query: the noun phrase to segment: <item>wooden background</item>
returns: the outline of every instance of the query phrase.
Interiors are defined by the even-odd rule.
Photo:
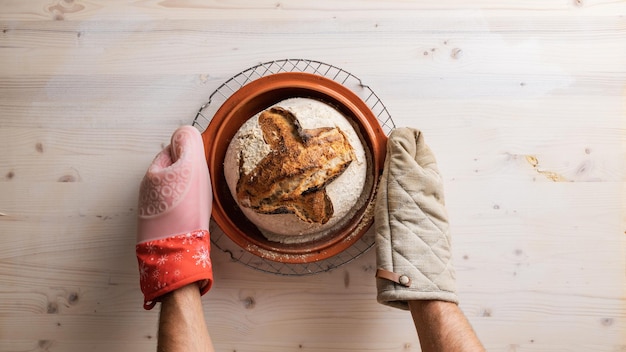
[[[134,251],[136,203],[139,182],[149,164],[177,126],[191,123],[197,110],[222,82],[245,68],[273,59],[306,58],[336,65],[362,78],[384,101],[398,126],[422,128],[439,162],[445,180],[461,306],[489,351],[626,351],[626,172],[626,2],[613,0],[441,1],[376,1],[372,0],[256,1],[148,0],[144,1],[66,0],[0,0],[0,351],[154,351],[158,310],[143,311]],[[380,306],[375,300],[373,251],[329,273],[293,278],[264,274],[230,261],[227,254],[213,250],[216,284],[203,300],[209,326],[218,351],[419,351],[419,345],[408,313]]]

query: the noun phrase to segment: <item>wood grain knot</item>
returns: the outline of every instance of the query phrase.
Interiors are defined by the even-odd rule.
[[[49,302],[46,309],[46,313],[49,314],[57,314],[58,312],[58,304],[54,302]]]
[[[49,351],[50,347],[52,347],[53,343],[53,341],[45,339],[42,339],[38,341],[38,348],[42,351]]]
[[[84,5],[77,3],[73,0],[61,0],[47,8],[48,12],[52,14],[54,20],[58,20],[60,21],[65,19],[65,14],[71,14],[79,12],[85,9]]]
[[[61,176],[57,179],[57,182],[78,182],[82,181],[79,171],[72,167],[68,170],[66,174]]]
[[[246,309],[252,309],[255,307],[256,303],[254,298],[250,296],[247,297],[242,300],[242,302],[243,304]]]
[[[69,294],[67,300],[70,305],[74,305],[78,303],[79,299],[79,297],[78,293],[74,292],[73,292]]]
[[[460,59],[463,53],[462,49],[458,48],[454,48],[453,50],[452,48],[451,55],[450,53],[451,58],[456,60]]]
[[[539,161],[536,156],[530,155],[525,155],[526,160],[537,173],[541,175],[554,182],[569,182],[569,180],[563,176],[555,172],[544,170],[539,169]]]
[[[57,182],[76,182],[76,177],[72,175],[64,175],[58,178]]]
[[[612,318],[605,318],[601,319],[601,325],[607,327],[613,325],[614,321],[614,319]]]

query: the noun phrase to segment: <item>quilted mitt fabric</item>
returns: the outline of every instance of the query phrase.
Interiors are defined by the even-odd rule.
[[[451,259],[449,224],[443,196],[443,185],[433,153],[425,143],[422,133],[418,130],[407,128],[397,128],[389,136],[385,165],[376,202],[375,219],[377,257],[377,300],[383,304],[402,309],[408,309],[408,300],[440,300],[458,303],[455,285],[455,273]]]

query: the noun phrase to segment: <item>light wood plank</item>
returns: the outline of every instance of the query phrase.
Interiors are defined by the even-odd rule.
[[[513,15],[531,13],[537,15],[552,11],[574,16],[581,13],[603,15],[612,14],[624,10],[624,3],[608,0],[592,0],[565,2],[537,0],[494,5],[493,1],[487,0],[464,3],[452,0],[433,2],[421,2],[391,1],[381,2],[357,0],[345,1],[338,5],[331,0],[311,2],[303,1],[282,1],[266,0],[251,2],[244,0],[227,2],[192,0],[175,0],[155,2],[145,2],[138,4],[119,1],[91,1],[87,3],[66,3],[61,1],[54,3],[41,0],[25,4],[17,0],[5,0],[6,8],[1,19],[11,19],[24,21],[45,19],[62,20],[89,20],[95,18],[119,18],[120,13],[126,13],[130,20],[137,21],[155,17],[160,20],[175,19],[194,19],[229,14],[231,19],[245,19],[258,17],[260,13],[265,16],[272,13],[295,10],[312,15],[320,11],[331,11],[356,16],[387,11],[395,12],[395,16],[400,16],[407,11],[466,11],[499,12]]]

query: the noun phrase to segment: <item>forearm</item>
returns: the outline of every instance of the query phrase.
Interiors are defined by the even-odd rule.
[[[192,284],[174,291],[163,297],[159,325],[158,352],[177,352],[181,351],[190,352],[210,352],[214,351],[204,318],[199,289],[196,284]]]
[[[409,308],[419,336],[422,351],[427,352],[447,352],[486,351],[483,347],[469,323],[457,305],[451,302],[439,301],[421,301],[415,300],[409,302]]]

